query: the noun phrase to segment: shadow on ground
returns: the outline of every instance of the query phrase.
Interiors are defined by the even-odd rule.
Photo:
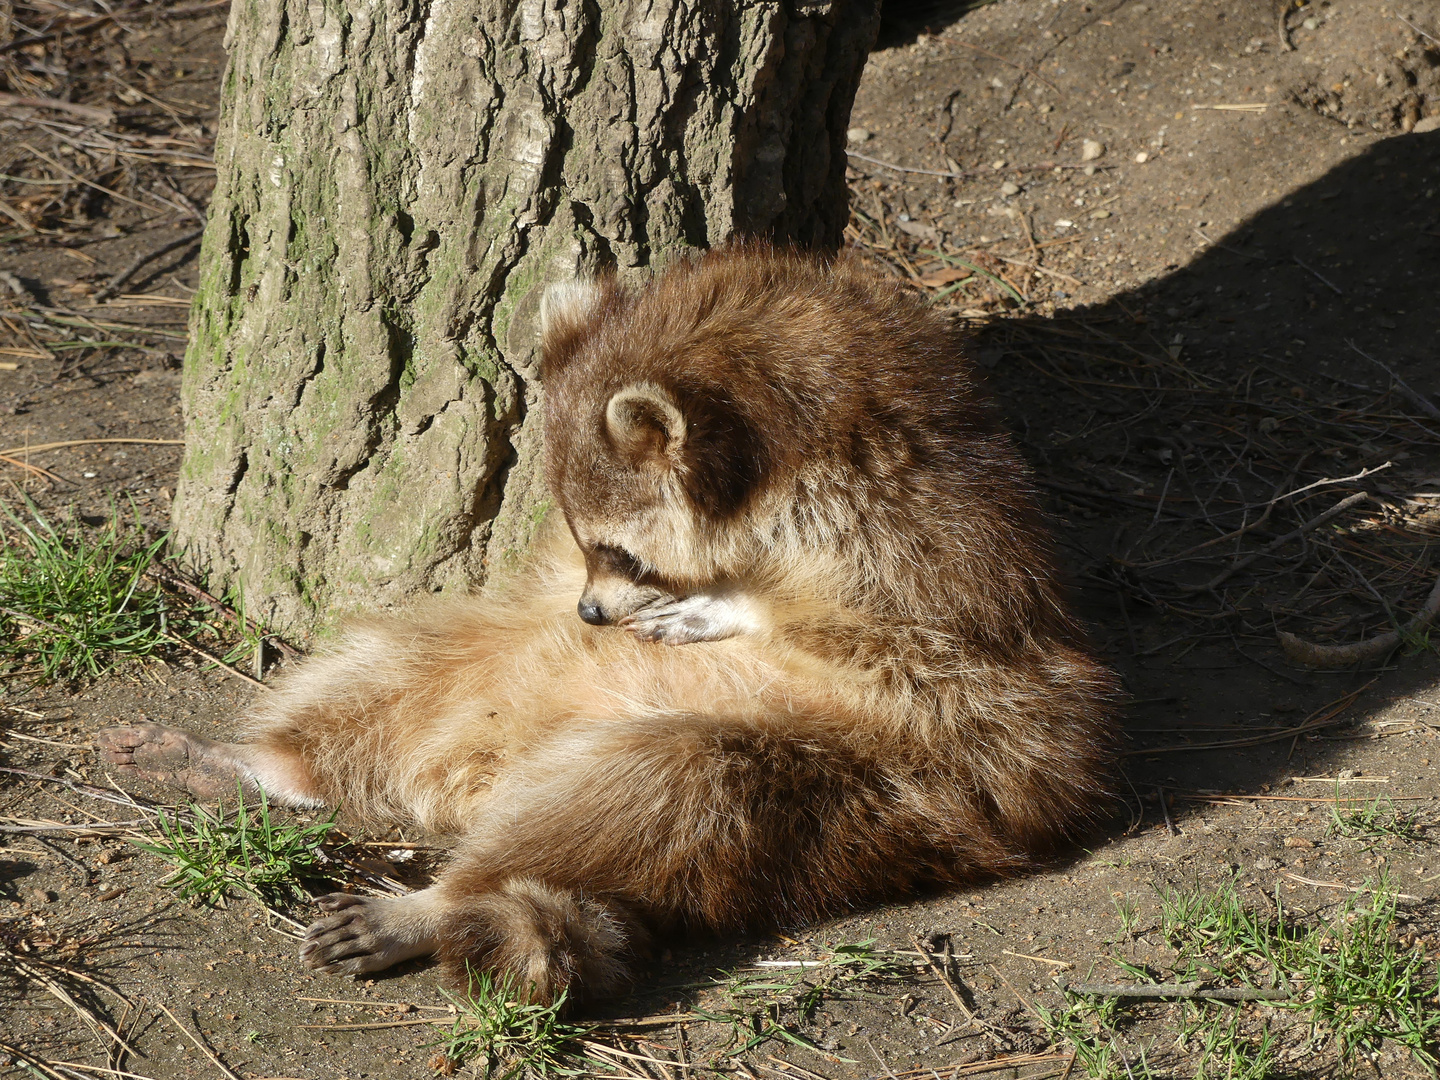
[[[1423,632],[1369,660],[1316,671],[1285,655],[1276,636],[1282,630],[1323,646],[1361,642],[1402,625],[1423,606],[1436,576],[1433,542],[1440,533],[1440,366],[1435,287],[1440,271],[1440,132],[1388,139],[1222,235],[1196,237],[1206,248],[1194,261],[1095,307],[988,322],[975,346],[1056,514],[1086,613],[1133,695],[1127,773],[1153,815],[1155,789],[1259,792],[1297,772],[1321,770],[1350,734],[1331,728],[1294,729],[1348,703],[1336,720],[1374,722],[1389,702],[1433,686],[1440,668]],[[1214,753],[1168,753],[1174,746],[1219,742]],[[1326,518],[1339,502],[1363,492],[1369,495]],[[1077,232],[1100,231],[1100,222],[1082,221]]]

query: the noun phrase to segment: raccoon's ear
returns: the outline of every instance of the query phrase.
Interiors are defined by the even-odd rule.
[[[685,442],[687,426],[684,415],[672,397],[659,386],[647,381],[627,386],[613,395],[606,406],[605,423],[608,436],[619,452],[635,464],[665,460],[676,461]]]
[[[540,334],[543,341],[552,331],[561,327],[579,327],[591,317],[599,306],[602,298],[602,289],[599,282],[590,278],[575,278],[570,280],[553,283],[546,287],[541,297],[539,313]]]

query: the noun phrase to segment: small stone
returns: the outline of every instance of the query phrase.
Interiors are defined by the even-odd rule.
[[[1102,220],[1111,217],[1111,211],[1104,209],[1100,209],[1093,211],[1090,215],[1091,220]]]
[[[116,899],[124,894],[125,889],[120,887],[112,887],[97,895],[96,900],[100,902],[106,902]]]
[[[901,231],[917,239],[933,244],[939,244],[942,238],[938,230],[927,223],[913,220],[902,214],[901,219],[896,222],[896,227]]]
[[[1084,166],[1083,172],[1087,177],[1096,175],[1097,170],[1093,164]]]
[[[855,145],[863,144],[871,139],[872,133],[868,130],[862,127],[854,127],[847,130],[847,139],[848,143]]]
[[[1082,141],[1082,147],[1081,160],[1087,162],[1099,159],[1105,152],[1105,146],[1100,142],[1095,140],[1087,139]]]
[[[1135,155],[1134,160],[1136,163],[1143,164],[1149,160],[1148,152],[1142,151]]]
[[[1007,181],[1001,185],[1000,191],[1002,195],[1008,197],[1013,196],[1019,193],[1021,189],[1017,184],[1012,181]]]
[[[1005,160],[1002,159],[992,162],[992,169],[998,171],[1004,169],[1007,163]]]
[[[1412,129],[1412,133],[1422,134],[1440,130],[1440,113],[1423,118],[1416,122]]]
[[[1318,29],[1320,22],[1316,17],[1308,17],[1302,21],[1302,26],[1304,29],[1312,31]]]
[[[1004,89],[1006,85],[1004,81],[1000,77],[996,76],[991,79],[990,86],[996,89]]]
[[[1058,219],[1055,224],[1059,228],[1066,229],[1074,227],[1074,222],[1069,219]]]
[[[1311,849],[1315,847],[1315,843],[1307,838],[1296,836],[1292,836],[1284,839],[1283,843],[1284,847],[1294,849]]]

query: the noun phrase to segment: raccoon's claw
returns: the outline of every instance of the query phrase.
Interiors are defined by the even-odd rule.
[[[384,898],[335,893],[318,898],[316,904],[326,913],[307,929],[299,956],[306,967],[331,974],[355,974],[381,970],[407,959],[434,951],[435,943],[414,927],[397,901]]]
[[[731,597],[706,594],[696,594],[680,599],[654,603],[635,612],[621,620],[618,625],[643,640],[675,645],[728,639],[754,627],[748,611],[742,603]]]

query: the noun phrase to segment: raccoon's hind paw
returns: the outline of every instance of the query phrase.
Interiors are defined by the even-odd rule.
[[[640,609],[620,620],[618,625],[643,640],[673,645],[722,640],[759,628],[749,605],[740,597],[724,594],[699,593],[679,599],[658,601]]]
[[[632,960],[648,952],[648,933],[621,905],[550,888],[535,879],[517,878],[507,882],[498,890],[467,897],[451,909],[441,926],[439,954],[447,980],[466,991],[483,972],[510,984],[510,992],[527,1002],[549,1003],[568,993],[570,1001],[617,996],[633,982]]]

